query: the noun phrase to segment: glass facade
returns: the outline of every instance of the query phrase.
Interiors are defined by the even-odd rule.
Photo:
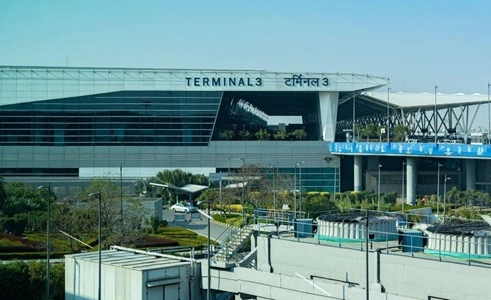
[[[231,163],[226,158],[231,156],[247,158],[247,163],[265,166],[274,162],[283,162],[293,168],[279,168],[279,172],[294,176],[295,172],[294,163],[310,159],[320,160],[327,152],[327,145],[321,139],[320,88],[306,87],[299,89],[284,84],[286,80],[290,80],[294,74],[256,71],[129,69],[34,67],[0,67],[0,175],[17,177],[80,177],[94,169],[112,168],[122,163],[126,169],[158,168],[205,168],[218,171]],[[297,173],[298,185],[304,191],[339,191],[339,168],[318,168],[311,164],[302,168],[302,179]],[[247,86],[230,86],[229,81],[235,78],[246,80]],[[257,133],[266,130],[270,135],[267,139],[258,137]],[[309,74],[309,78],[328,76],[327,74]],[[274,136],[280,130],[285,131],[286,136]],[[205,85],[208,81],[220,83],[216,85]],[[232,135],[221,135],[225,130]]]
[[[221,97],[221,92],[194,92],[130,91],[118,92],[7,105],[0,107],[0,140],[3,145],[79,146],[111,145],[182,146],[205,145],[209,142]]]

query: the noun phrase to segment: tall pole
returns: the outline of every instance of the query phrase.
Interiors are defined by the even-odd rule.
[[[447,174],[445,174],[444,177],[444,200],[443,198],[444,202],[443,212],[444,218],[446,214],[446,184],[447,180],[451,179],[447,177]]]
[[[210,267],[211,261],[211,257],[210,253],[211,249],[210,240],[211,236],[210,229],[210,201],[206,201],[208,202],[207,210],[208,216],[207,220],[208,219],[207,223],[208,227],[207,232],[208,238],[207,249],[208,247],[207,255],[207,264],[208,262],[207,271],[207,281],[208,285],[207,294],[207,300],[211,299],[210,295],[211,283],[211,265]]]
[[[120,245],[123,246],[124,230],[124,219],[123,200],[123,186],[122,167],[122,161],[119,166],[120,172],[120,208],[121,222],[120,227],[121,225],[121,238]]]
[[[356,94],[354,94],[353,99],[353,105],[352,116],[353,122],[352,129],[353,139],[351,140],[355,141],[356,140],[355,133],[356,122],[355,119],[356,104],[355,100],[356,98]]]
[[[438,86],[435,85],[434,89],[435,89],[434,97],[435,97],[434,117],[434,130],[435,138],[434,140],[436,145],[437,141],[437,131],[438,133],[437,126],[437,92]]]
[[[402,212],[404,212],[405,196],[405,167],[406,163],[404,160],[402,164],[403,165],[402,170]]]
[[[390,96],[390,92],[391,88],[389,86],[387,94],[387,142],[390,142],[390,114],[389,110]]]
[[[300,201],[299,206],[299,211],[302,212],[302,167],[301,165],[306,162],[304,161],[300,161],[302,162],[298,163],[299,167],[299,191],[300,195],[299,200]]]
[[[296,191],[297,189],[297,169],[298,163],[295,164],[294,173],[294,188],[293,192],[294,194],[294,217],[296,220],[297,203]]]
[[[380,164],[379,163],[378,174],[378,178],[377,182],[378,186],[378,199],[377,210],[380,211],[380,179],[381,175],[380,177],[381,169],[382,165]]]
[[[101,234],[101,224],[102,204],[102,197],[101,193],[98,194],[99,202],[99,207],[98,226],[98,238],[99,242],[98,253],[98,300],[101,300],[101,282],[102,278],[101,273],[101,253],[102,249]]]
[[[276,186],[275,169],[276,168],[274,164],[273,167],[273,195],[274,205],[273,212],[274,210],[274,215],[276,215]]]
[[[365,236],[365,244],[366,264],[366,300],[369,300],[369,256],[368,252],[369,238],[369,227],[368,210],[366,210],[366,226],[365,231],[366,229]]]
[[[97,197],[99,202],[98,224],[98,244],[99,242],[98,249],[98,300],[101,300],[101,282],[102,278],[101,273],[102,275],[101,268],[101,253],[102,249],[101,228],[102,206],[102,193],[100,192],[98,193],[93,193],[89,194],[89,197]]]
[[[50,296],[50,243],[50,217],[51,195],[51,184],[49,181],[48,186],[48,194],[47,215],[47,238],[46,269],[46,300],[49,300]]]
[[[439,163],[438,162],[437,175],[437,215],[439,215],[439,207],[440,197],[439,199],[440,191],[440,167],[443,166]]]
[[[51,195],[51,183],[49,182],[47,187],[45,186],[39,186],[38,189],[47,189],[48,191],[47,206],[47,235],[46,240],[47,238],[46,245],[46,265],[45,296],[46,300],[49,300],[50,296],[50,217]]]

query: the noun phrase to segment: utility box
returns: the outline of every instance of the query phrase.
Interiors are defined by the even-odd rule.
[[[313,231],[313,219],[294,219],[294,236],[298,238],[305,238],[312,237],[314,236]]]
[[[423,252],[423,234],[421,231],[417,230],[411,230],[407,229],[406,230],[402,230],[401,229],[400,234],[404,235],[402,237],[402,252]]]

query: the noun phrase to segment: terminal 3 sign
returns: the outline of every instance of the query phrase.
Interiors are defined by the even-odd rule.
[[[260,77],[185,77],[187,87],[259,87],[263,86],[263,79]],[[317,87],[321,86],[325,87],[329,86],[329,79],[324,77],[321,78],[317,77],[304,77],[300,74],[296,74],[291,77],[285,78],[281,81],[286,87]]]

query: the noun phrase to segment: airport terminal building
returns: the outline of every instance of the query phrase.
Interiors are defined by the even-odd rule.
[[[380,91],[389,79],[365,74],[290,72],[273,72],[257,70],[198,70],[0,66],[0,174],[8,181],[22,181],[36,186],[50,182],[59,197],[71,195],[90,179],[102,176],[121,177],[130,192],[138,178],[154,176],[159,171],[178,168],[188,172],[204,174],[216,182],[230,173],[244,171],[247,166],[258,166],[271,178],[271,172],[295,179],[294,190],[335,192],[351,190],[376,190],[382,192],[395,192],[411,204],[420,195],[443,194],[446,189],[491,191],[491,151],[488,134],[491,128],[491,110],[489,95],[442,94],[438,92],[418,94]],[[421,139],[416,143],[396,139],[395,130],[401,124]],[[374,140],[363,137],[362,129],[371,124],[388,130]],[[486,119],[482,112],[487,109],[489,128],[473,133],[474,121]],[[477,143],[465,143],[472,134],[480,134],[484,139]]]
[[[255,70],[205,70],[39,67],[1,66],[0,71],[0,174],[8,180],[31,182],[58,182],[66,188],[58,187],[57,193],[69,193],[80,179],[106,175],[119,175],[119,165],[124,165],[124,180],[155,175],[159,170],[179,168],[205,174],[224,173],[250,163],[267,168],[276,167],[279,172],[294,174],[298,165],[302,170],[302,190],[339,191],[340,171],[339,160],[325,160],[329,152],[328,141],[334,141],[339,104],[369,90],[388,84],[388,79],[371,75],[331,73],[283,73]]]

